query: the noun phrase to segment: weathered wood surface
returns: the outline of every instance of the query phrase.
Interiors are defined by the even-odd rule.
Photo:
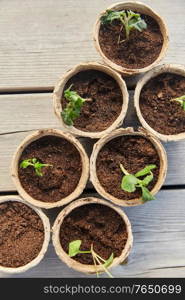
[[[53,112],[52,103],[52,96],[51,92],[46,94],[31,94],[9,95],[4,95],[0,96],[0,103],[4,110],[0,110],[0,118],[1,122],[0,129],[0,192],[5,191],[16,191],[10,176],[10,165],[13,153],[23,139],[33,130],[44,128],[60,128],[60,125]],[[184,169],[185,159],[184,153],[185,145],[185,141],[165,144],[167,150],[169,165],[168,172],[165,185],[181,185],[185,184],[185,167]],[[129,109],[123,126],[132,126],[137,127],[138,123],[133,104],[133,93],[130,93],[130,98]],[[89,153],[91,152],[93,142],[85,139],[80,139],[86,147]],[[91,185],[87,186],[91,188]]]
[[[127,264],[119,266],[113,269],[112,272],[115,277],[185,277],[185,221],[185,210],[181,208],[184,207],[185,190],[172,190],[170,191],[160,191],[156,200],[138,207],[126,208],[125,211],[130,219],[132,225],[134,237],[134,244]],[[86,275],[76,272],[66,266],[59,260],[54,251],[52,244],[50,244],[49,250],[40,265],[30,270],[23,274],[14,276],[15,277],[66,277],[86,277]],[[56,209],[53,211],[48,213],[53,219],[61,209]],[[0,276],[8,276],[0,273]]]
[[[92,40],[92,27],[97,17],[98,13],[114,2],[120,2],[117,0],[95,0],[91,1],[83,0],[26,0],[0,0],[0,11],[1,15],[0,22],[0,64],[1,68],[0,79],[0,90],[46,89],[52,87],[61,75],[72,66],[82,61],[102,60],[94,48]],[[164,62],[177,63],[183,63],[185,40],[182,35],[185,30],[184,14],[185,4],[184,0],[154,0],[143,0],[143,2],[153,7],[165,20],[169,28],[170,36],[170,47]]]

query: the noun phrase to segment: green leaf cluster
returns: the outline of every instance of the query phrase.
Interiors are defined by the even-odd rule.
[[[91,245],[91,249],[87,251],[81,251],[80,249],[82,242],[81,240],[75,240],[69,243],[69,250],[68,255],[71,257],[73,257],[77,255],[78,254],[87,254],[87,253],[92,255],[93,260],[96,269],[97,266],[97,264],[101,266],[108,275],[108,276],[112,278],[113,277],[111,273],[106,269],[112,264],[114,257],[113,252],[107,260],[105,260],[94,251],[93,246],[94,245]],[[97,269],[96,270],[97,278],[99,275]]]
[[[185,95],[179,97],[177,98],[169,100],[171,101],[175,101],[179,103],[180,103],[180,104],[184,111],[185,109]]]
[[[115,20],[119,20],[123,25],[125,29],[126,34],[126,38],[127,40],[129,39],[129,35],[131,30],[137,30],[141,32],[143,30],[147,28],[147,25],[145,21],[141,17],[139,13],[135,13],[131,10],[125,11],[126,10],[118,11],[107,10],[105,14],[101,17],[101,20],[100,20],[102,24],[109,24],[113,22]]]
[[[72,84],[69,88],[64,91],[64,96],[69,102],[66,107],[61,113],[61,115],[65,124],[69,126],[71,126],[73,125],[73,121],[80,116],[81,108],[86,100],[85,98],[80,97],[76,91],[73,91],[71,90]]]
[[[40,162],[36,158],[33,158],[24,160],[20,163],[20,167],[24,169],[30,166],[32,166],[35,170],[36,175],[40,176],[44,176],[43,175],[41,171],[43,167],[52,167],[53,165],[48,164],[44,164]]]
[[[148,201],[153,200],[155,199],[153,195],[150,192],[147,187],[149,184],[153,179],[153,174],[151,170],[155,169],[157,167],[154,164],[148,165],[146,167],[139,171],[135,174],[129,174],[125,169],[121,163],[120,166],[120,167],[122,171],[125,175],[123,176],[121,184],[121,188],[125,191],[130,193],[135,192],[136,188],[141,188],[142,192],[142,199],[144,202]],[[139,177],[142,177],[145,176],[143,179],[139,179]]]

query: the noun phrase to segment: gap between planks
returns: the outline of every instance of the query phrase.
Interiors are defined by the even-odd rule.
[[[171,191],[181,190],[185,190],[185,185],[171,185],[167,186],[165,185],[163,186],[162,186],[161,190],[163,191],[167,190],[165,191],[173,190]],[[17,190],[13,189],[14,190],[0,191],[0,196],[13,195],[19,195]],[[90,188],[87,186],[88,187],[84,189],[83,193],[84,193],[89,197],[96,193],[96,191],[94,187]],[[80,198],[84,195],[83,194],[78,197],[79,198]],[[104,197],[101,197],[101,195],[98,196],[102,198]],[[88,185],[90,185],[89,183]]]

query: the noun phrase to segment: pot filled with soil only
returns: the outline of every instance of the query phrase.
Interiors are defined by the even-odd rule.
[[[147,71],[150,69],[162,59],[166,52],[168,45],[168,35],[166,26],[160,16],[154,12],[151,8],[140,2],[125,2],[123,3],[118,3],[111,6],[105,11],[101,13],[94,27],[94,39],[96,48],[106,63],[114,69],[126,75],[136,74]]]
[[[63,205],[74,199],[76,197],[83,191],[88,177],[88,158],[81,144],[73,137],[71,135],[62,133],[56,130],[45,130],[47,131],[37,132],[27,138],[27,140],[23,142],[23,149],[19,148],[13,160],[14,167],[13,168],[15,175],[16,183],[19,192],[23,194],[24,198],[32,203],[41,207],[48,208]],[[17,168],[17,174],[16,171],[16,166]]]
[[[132,245],[132,234],[129,220],[126,216],[120,209],[109,204],[106,201],[91,197],[78,200],[70,205],[65,212],[60,213],[55,222],[53,229],[53,242],[57,253],[61,259],[71,267],[79,271],[89,273],[93,273],[106,272],[111,278],[112,276],[108,269],[124,261],[128,255]]]
[[[155,192],[157,193],[164,181],[166,175],[167,165],[166,153],[160,142],[153,137],[148,135],[145,131],[141,130],[135,133],[131,127],[126,129],[119,129],[99,140],[94,147],[90,162],[90,178],[96,190],[105,198],[119,205],[126,206],[138,205],[154,199]]]
[[[0,270],[9,273],[16,273],[23,272],[34,266],[40,262],[44,255],[47,249],[49,241],[50,235],[50,230],[49,221],[45,215],[40,210],[27,205],[19,197],[11,196],[13,197],[8,196],[6,197],[0,197],[0,266]]]
[[[128,100],[128,95],[125,83],[124,82],[119,74],[107,67],[96,63],[89,63],[85,64],[81,64],[77,66],[64,75],[63,77],[55,88],[54,93],[54,103],[55,111],[63,127],[72,133],[79,136],[85,136],[94,138],[98,138],[107,132],[108,132],[121,125],[127,110]]]
[[[147,74],[138,84],[135,93],[135,105],[137,112],[139,118],[143,126],[164,141],[177,140],[185,138],[185,71],[184,67],[172,65],[163,65],[156,68]]]

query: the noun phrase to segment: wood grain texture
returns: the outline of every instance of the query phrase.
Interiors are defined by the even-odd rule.
[[[0,118],[1,122],[0,129],[0,192],[7,191],[16,191],[10,176],[10,165],[13,153],[23,139],[34,130],[46,128],[60,128],[60,125],[53,112],[52,103],[52,97],[51,93],[45,94],[31,94],[9,95],[0,95],[0,103],[4,110],[0,110]],[[167,151],[169,166],[165,185],[180,185],[185,184],[185,170],[184,166],[185,162],[184,152],[185,146],[185,141],[180,141],[180,142],[164,144]],[[129,109],[123,125],[124,127],[131,126],[137,127],[139,124],[134,110],[133,101],[133,92],[130,92]],[[80,138],[81,141],[90,156],[94,142],[85,138]],[[88,188],[92,188],[92,186],[89,182]]]
[[[113,269],[112,272],[115,277],[184,277],[185,271],[185,221],[185,210],[181,210],[184,206],[185,190],[177,191],[179,190],[172,190],[170,191],[160,191],[157,197],[157,200],[149,202],[144,205],[137,207],[132,207],[124,209],[130,220],[132,225],[134,240],[133,248],[126,265],[121,265]],[[86,275],[76,272],[62,263],[55,254],[53,246],[50,244],[48,251],[42,262],[36,267],[23,274],[12,276],[15,277],[56,277],[60,278],[67,277],[86,277]],[[56,209],[48,212],[50,218],[54,219],[61,209]],[[0,277],[7,277],[7,275],[0,273]],[[94,277],[90,275],[87,277]]]
[[[83,61],[102,61],[95,49],[92,40],[92,27],[99,13],[112,3],[119,2],[118,0],[95,0],[91,1],[83,0],[24,0],[1,0],[0,7],[1,16],[0,21],[0,38],[1,42],[0,49],[0,63],[1,67],[0,80],[0,90],[4,90],[46,89],[53,86],[60,76],[67,70],[76,64]],[[163,62],[174,63],[183,63],[185,41],[181,34],[185,31],[184,13],[185,5],[184,0],[165,0],[143,0],[143,2],[149,5],[162,16],[163,16],[169,28],[170,36],[170,46],[166,57]],[[130,83],[132,87],[135,82],[132,78]]]
[[[0,135],[13,132],[27,131],[45,128],[55,128],[61,124],[58,121],[57,117],[55,117],[54,112],[52,105],[52,93],[41,93],[39,94],[20,94],[16,95],[12,94],[6,95],[0,95],[0,102],[1,104],[0,115],[1,122],[0,127]]]

